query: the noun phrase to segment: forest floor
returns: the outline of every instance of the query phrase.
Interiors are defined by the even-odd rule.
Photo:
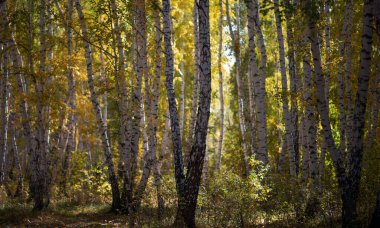
[[[30,205],[23,205],[19,204],[10,206],[4,205],[0,207],[0,227],[101,227],[125,227],[127,223],[127,216],[113,213],[109,213],[109,206],[104,204],[100,205],[79,205],[81,206],[63,204],[59,205],[54,205],[41,212],[32,212]]]
[[[32,204],[11,203],[9,202],[5,204],[0,204],[0,227],[128,227],[128,216],[121,214],[109,213],[110,205],[106,204],[93,204],[81,205],[70,203],[56,203],[49,205],[48,209],[38,212],[32,212]],[[158,222],[156,215],[156,210],[153,208],[142,208],[143,212],[137,215],[135,227],[169,227],[173,222],[174,217],[169,215],[175,214],[175,211],[168,208],[162,221]],[[278,221],[264,225],[246,226],[243,227],[319,227],[336,227],[339,223],[336,221],[332,221],[328,224],[324,223],[318,224],[308,224],[300,223],[291,219],[288,221]],[[213,226],[198,223],[197,227],[211,227]]]

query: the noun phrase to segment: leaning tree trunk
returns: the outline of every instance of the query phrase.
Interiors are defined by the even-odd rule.
[[[161,82],[160,78],[161,76],[161,61],[160,57],[161,53],[161,41],[162,39],[160,34],[156,34],[156,43],[157,47],[156,52],[156,61],[155,74],[153,79],[152,77],[152,85],[149,84],[149,78],[147,66],[147,57],[145,53],[144,63],[146,71],[144,76],[146,103],[146,111],[148,119],[148,148],[147,152],[144,157],[144,163],[143,170],[140,182],[135,192],[134,197],[132,208],[135,213],[140,207],[143,194],[147,185],[149,176],[151,172],[153,166],[156,161],[157,140],[158,106],[159,94]],[[160,29],[160,21],[157,13],[155,23],[157,27],[156,29]],[[184,93],[184,87],[183,87],[183,91],[180,93]],[[182,105],[183,110],[184,112],[184,105]],[[181,78],[184,80],[184,76]],[[184,85],[183,81],[182,87]]]
[[[79,0],[75,0],[75,4],[78,14],[83,37],[83,41],[84,45],[86,61],[87,71],[87,78],[90,90],[91,96],[90,98],[96,113],[96,117],[102,141],[102,145],[104,153],[106,160],[106,164],[108,168],[108,174],[112,192],[112,206],[111,210],[115,211],[120,208],[120,196],[117,177],[115,173],[112,154],[111,152],[110,141],[108,137],[107,128],[103,119],[102,115],[102,111],[100,105],[98,101],[94,83],[93,76],[92,60],[90,43],[88,42],[88,38],[86,22],[82,11],[82,7]]]
[[[184,185],[185,181],[184,170],[182,155],[182,142],[180,132],[177,104],[176,104],[174,87],[173,80],[174,68],[173,49],[172,51],[171,36],[170,0],[163,0],[162,4],[162,9],[164,28],[164,40],[166,63],[165,71],[166,77],[166,86],[169,108],[171,127],[172,137],[174,165],[175,171],[175,176],[177,195],[179,205],[184,199]]]
[[[321,54],[319,48],[319,41],[315,18],[307,14],[309,22],[311,48],[315,70],[315,79],[317,87],[316,93],[317,95],[317,105],[321,120],[324,135],[335,169],[336,174],[341,192],[341,197],[343,202],[342,213],[343,227],[349,227],[356,226],[357,218],[356,205],[359,192],[361,172],[361,167],[363,152],[363,142],[366,104],[367,102],[368,84],[370,73],[372,45],[373,0],[366,0],[364,3],[362,45],[362,49],[360,59],[360,68],[358,80],[358,90],[355,103],[354,124],[352,131],[354,137],[353,146],[349,151],[349,169],[346,177],[345,173],[342,155],[336,147],[332,134],[325,96],[325,88],[321,60]],[[306,9],[317,9],[311,0],[305,3],[305,12],[309,12]]]
[[[353,137],[352,147],[348,147],[349,165],[348,176],[347,174],[348,190],[346,200],[343,201],[343,225],[351,226],[355,224],[357,217],[356,205],[359,195],[360,183],[362,167],[362,161],[364,150],[364,138],[365,116],[368,94],[369,79],[371,72],[372,35],[373,31],[373,4],[374,0],[368,0],[364,2],[362,44],[362,48],[360,58],[360,68],[358,78],[358,90],[356,94],[353,123],[354,123],[352,133]]]
[[[200,74],[200,93],[196,124],[195,139],[194,145],[192,146],[185,184],[185,198],[184,202],[180,202],[178,214],[183,218],[187,227],[195,227],[195,213],[199,189],[200,185],[205,154],[208,123],[210,114],[211,92],[211,61],[210,38],[209,9],[209,0],[200,0],[198,5],[199,13],[198,17],[199,29],[199,34],[200,60],[199,70]]]

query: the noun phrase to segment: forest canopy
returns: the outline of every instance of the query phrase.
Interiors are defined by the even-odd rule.
[[[0,0],[0,226],[101,226],[106,221],[109,226],[188,227],[337,227],[380,227],[380,116],[380,0],[193,0]]]

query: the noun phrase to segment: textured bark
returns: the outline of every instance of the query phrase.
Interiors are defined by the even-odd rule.
[[[249,113],[251,129],[251,154],[254,155],[257,150],[257,144],[256,142],[257,140],[255,111],[254,84],[255,80],[258,76],[258,69],[256,59],[251,57],[255,57],[255,53],[254,32],[254,21],[252,7],[252,1],[246,1],[248,17],[248,22],[249,50],[250,56],[249,60],[248,73],[248,81],[249,103],[249,109],[250,113]],[[249,171],[247,169],[247,174]]]
[[[196,124],[195,141],[191,150],[187,173],[186,175],[184,201],[179,200],[179,210],[177,216],[180,213],[184,220],[187,227],[195,227],[195,213],[202,172],[206,150],[206,144],[208,123],[210,114],[211,92],[211,61],[210,38],[209,9],[209,0],[200,0],[198,7],[199,13],[198,17],[199,29],[200,64],[199,66],[200,77],[200,93]]]
[[[137,158],[139,150],[140,133],[140,122],[142,117],[141,113],[142,95],[142,81],[146,73],[146,23],[145,0],[136,0],[132,3],[135,8],[134,15],[133,15],[136,22],[136,29],[135,34],[136,43],[135,50],[136,60],[134,85],[132,99],[131,109],[133,118],[132,121],[131,138],[130,159],[128,158],[127,166],[130,170],[128,171],[130,175],[130,186],[131,192],[134,188],[134,180],[137,173]]]
[[[104,153],[106,160],[106,164],[108,168],[108,173],[109,181],[111,186],[112,194],[112,206],[111,210],[118,210],[120,207],[120,196],[117,177],[115,173],[112,154],[106,126],[102,116],[102,112],[97,96],[95,89],[93,77],[93,73],[91,52],[91,48],[88,39],[87,28],[85,19],[82,11],[82,7],[79,0],[75,0],[75,6],[79,17],[83,38],[85,52],[87,71],[87,78],[91,94],[90,98],[96,113],[96,117],[102,141],[102,145]]]
[[[182,142],[180,133],[180,129],[178,117],[178,113],[177,106],[175,98],[174,85],[173,83],[174,65],[173,53],[171,41],[171,37],[170,0],[162,0],[162,9],[164,29],[164,43],[165,49],[164,51],[166,59],[165,76],[166,74],[166,86],[169,108],[170,119],[173,148],[173,156],[175,172],[175,176],[177,195],[179,202],[183,200],[184,194],[184,181],[185,183],[184,169],[182,155]]]
[[[39,40],[40,44],[39,51],[40,57],[40,61],[38,69],[39,79],[32,77],[35,85],[36,101],[37,122],[39,123],[36,127],[36,132],[35,143],[36,149],[33,157],[32,158],[35,167],[33,167],[32,172],[34,173],[32,182],[35,184],[35,192],[33,193],[34,199],[34,210],[41,210],[48,206],[47,189],[48,189],[47,182],[47,147],[46,136],[45,138],[47,124],[44,117],[45,117],[46,108],[47,108],[43,101],[44,93],[44,82],[46,75],[46,59],[47,55],[46,48],[46,33],[45,29],[46,17],[46,1],[42,0],[40,8],[40,16],[39,23],[40,35]]]
[[[359,195],[360,183],[362,167],[362,161],[364,149],[364,137],[365,115],[367,103],[369,80],[371,72],[371,63],[373,24],[374,19],[373,16],[373,0],[368,0],[364,2],[363,17],[362,47],[360,57],[360,68],[358,78],[358,90],[356,96],[354,109],[353,128],[352,132],[353,138],[352,147],[348,146],[349,165],[349,169],[347,177],[348,186],[347,199],[343,201],[343,225],[349,226],[355,224],[357,218],[356,205]]]
[[[129,121],[127,113],[127,103],[128,97],[126,89],[125,68],[124,46],[122,40],[119,20],[117,6],[115,0],[110,1],[113,22],[114,24],[114,33],[116,38],[117,46],[117,60],[115,72],[117,86],[118,105],[118,109],[120,117],[120,135],[119,144],[120,148],[119,170],[127,181],[130,184],[129,175],[126,165],[126,159],[128,151],[127,151],[130,147],[130,145],[127,145],[127,130],[128,132],[127,125]],[[101,59],[103,66],[104,62],[103,55]],[[104,116],[105,121],[107,116]]]
[[[263,35],[261,27],[261,23],[259,15],[259,5],[258,0],[253,0],[253,15],[255,27],[257,33],[259,50],[260,50],[260,56],[259,77],[255,85],[255,90],[254,88],[256,98],[255,100],[257,116],[257,126],[258,142],[258,146],[256,155],[256,159],[260,161],[265,165],[268,163],[267,135],[267,130],[266,107],[266,93],[265,89],[266,73],[266,66],[267,60],[266,49]]]
[[[223,4],[222,0],[219,0],[220,13],[219,20],[218,29],[219,35],[218,56],[218,63],[219,85],[219,92],[220,114],[220,132],[219,136],[217,153],[216,170],[219,174],[220,171],[222,155],[223,142],[224,136],[224,104],[223,83],[222,62],[222,58],[223,50],[222,52],[223,44]]]
[[[191,146],[194,141],[194,135],[196,118],[199,93],[199,55],[200,51],[199,51],[198,18],[198,8],[197,6],[198,0],[194,0],[193,15],[194,37],[194,77],[193,82],[192,101],[191,112],[190,116],[189,129],[189,133],[188,138],[185,142],[186,147],[184,149],[184,160],[186,166],[189,159],[189,157]]]
[[[356,220],[357,218],[356,205],[359,191],[361,172],[361,165],[363,153],[364,117],[366,108],[370,70],[372,46],[373,0],[364,1],[362,44],[362,49],[360,59],[360,68],[358,80],[358,90],[355,102],[354,125],[351,131],[354,136],[353,146],[349,151],[349,169],[346,176],[345,173],[342,155],[335,145],[331,130],[325,95],[325,81],[323,75],[319,45],[318,35],[315,18],[307,14],[310,13],[307,9],[316,9],[312,1],[306,2],[304,9],[309,21],[310,37],[311,48],[315,70],[315,79],[317,87],[316,93],[317,95],[317,105],[321,120],[324,135],[334,166],[341,192],[341,197],[343,202],[342,213],[343,227],[352,227],[358,225]]]
[[[289,108],[288,92],[287,83],[288,85],[287,79],[285,61],[285,51],[283,34],[281,22],[281,17],[279,8],[279,4],[278,0],[274,0],[275,17],[276,21],[277,35],[277,40],[279,49],[280,67],[282,87],[282,92],[281,96],[282,98],[283,120],[285,124],[285,135],[286,141],[291,143],[287,143],[287,149],[289,156],[289,168],[291,176],[296,176],[297,172],[296,153],[294,149],[294,135],[292,123],[292,117]],[[294,57],[293,60],[294,62]]]
[[[246,125],[244,115],[244,107],[245,99],[243,90],[242,86],[241,70],[240,47],[240,28],[239,30],[240,24],[239,7],[237,7],[237,16],[236,14],[237,22],[237,31],[235,32],[233,31],[230,17],[228,0],[226,2],[226,10],[228,25],[232,40],[233,46],[233,51],[235,59],[235,68],[236,72],[235,73],[238,95],[238,110],[239,124],[243,147],[244,156],[245,170],[247,174],[249,171],[249,154],[246,136]]]

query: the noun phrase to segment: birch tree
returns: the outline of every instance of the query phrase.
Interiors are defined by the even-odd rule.
[[[83,38],[83,41],[85,52],[87,71],[87,79],[91,95],[90,97],[96,116],[98,126],[101,137],[103,150],[106,160],[106,164],[108,168],[108,176],[111,187],[112,195],[112,205],[111,210],[115,211],[120,208],[120,196],[118,184],[118,179],[115,173],[112,154],[109,140],[108,136],[107,127],[105,123],[102,115],[102,111],[99,103],[95,89],[93,77],[92,56],[90,43],[88,41],[87,27],[80,0],[75,0],[75,6],[79,17],[81,30]]]
[[[239,124],[243,147],[244,156],[244,160],[246,173],[248,173],[249,169],[249,154],[247,141],[246,136],[246,125],[244,117],[244,107],[245,99],[242,86],[241,71],[240,47],[240,17],[238,4],[236,11],[237,28],[236,32],[233,31],[232,26],[229,9],[229,5],[228,0],[226,2],[226,13],[229,30],[231,35],[232,43],[233,47],[232,47],[235,59],[235,74],[237,87],[238,97],[238,110]]]
[[[341,193],[342,203],[342,218],[344,227],[348,227],[355,226],[357,217],[357,213],[356,208],[360,184],[361,170],[361,166],[363,154],[364,118],[366,108],[368,91],[368,84],[370,72],[372,45],[372,25],[374,20],[373,11],[374,0],[369,0],[364,2],[362,43],[362,48],[360,58],[360,68],[358,76],[358,89],[355,102],[354,125],[351,131],[354,136],[353,147],[349,149],[349,158],[348,171],[345,170],[342,155],[336,146],[333,138],[327,108],[325,93],[325,83],[321,60],[321,55],[319,45],[318,32],[316,26],[317,17],[316,16],[314,1],[308,1],[304,6],[304,11],[308,19],[308,24],[310,33],[309,37],[313,59],[315,74],[317,101],[317,106],[320,116],[323,129],[323,134],[334,165],[337,178]]]
[[[281,75],[282,81],[281,79],[282,85],[282,102],[283,116],[283,120],[285,124],[285,135],[287,143],[287,148],[289,155],[290,176],[296,176],[297,172],[296,155],[294,148],[294,143],[292,128],[293,130],[292,123],[293,123],[291,114],[289,108],[287,81],[286,67],[285,64],[285,51],[283,34],[281,22],[281,17],[279,7],[279,0],[274,0],[274,6],[276,23],[277,33],[277,39],[279,47],[280,69]]]

